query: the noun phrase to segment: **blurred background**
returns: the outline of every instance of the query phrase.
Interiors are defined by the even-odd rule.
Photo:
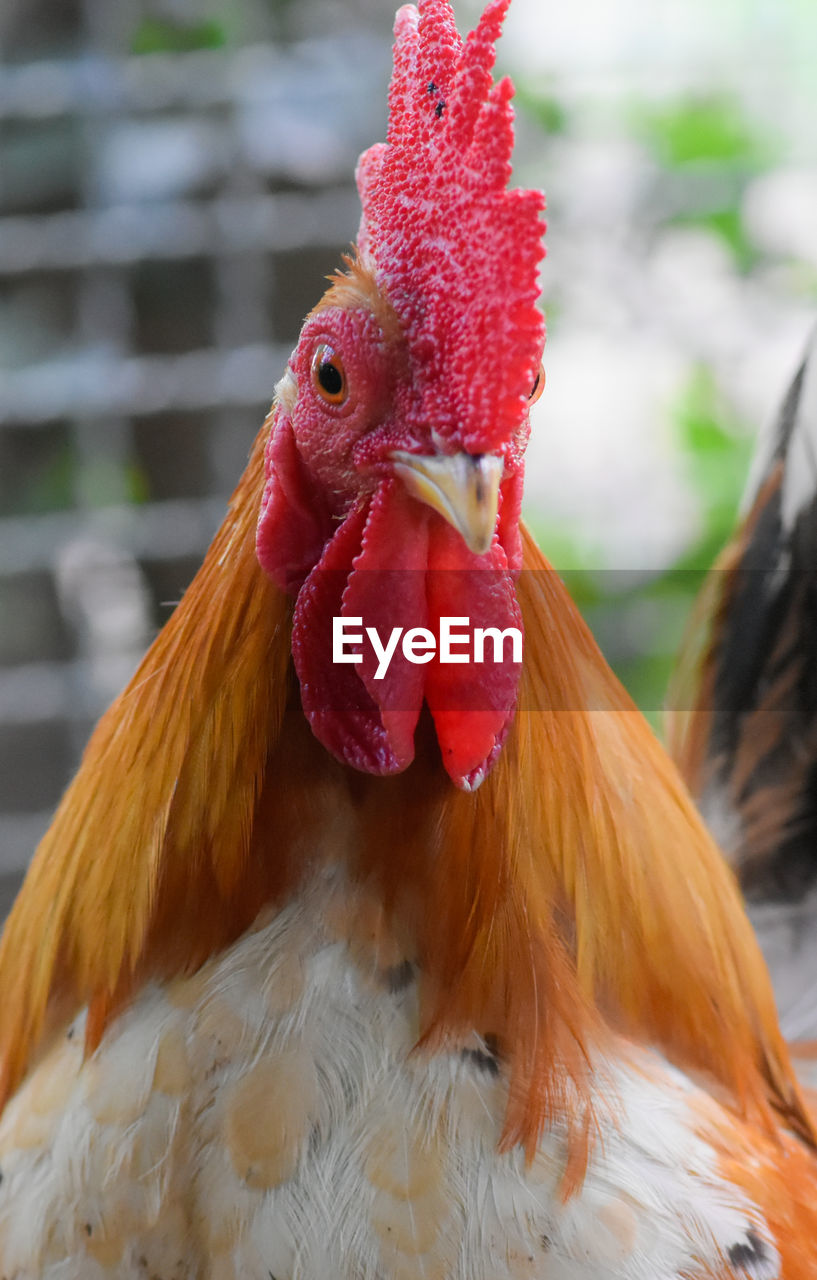
[[[121,687],[196,570],[308,309],[357,228],[358,207],[351,176],[358,152],[385,134],[392,0],[75,0],[6,0],[0,10],[0,911],[38,841],[98,714]],[[610,659],[654,722],[694,593],[734,520],[755,436],[783,395],[817,313],[817,13],[810,0],[598,0],[514,0],[498,64],[517,80],[517,182],[547,189],[550,213],[542,296],[548,317],[547,388],[535,410],[526,513],[543,546],[579,600]],[[473,26],[480,5],[456,0],[460,30]]]

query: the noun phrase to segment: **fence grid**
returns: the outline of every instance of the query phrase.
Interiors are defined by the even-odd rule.
[[[0,66],[0,908],[14,889],[100,711],[118,691],[192,576],[222,513],[298,331],[300,320],[355,233],[359,208],[351,177],[358,152],[382,133],[389,45],[360,35],[348,37],[340,57],[336,40],[118,59],[88,54],[69,60]],[[83,11],[91,27],[98,6],[91,2]]]

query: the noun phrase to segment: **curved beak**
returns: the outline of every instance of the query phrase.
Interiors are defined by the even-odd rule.
[[[503,458],[492,454],[470,455],[463,452],[452,455],[417,455],[396,449],[390,455],[396,474],[401,478],[410,494],[436,511],[461,534],[470,551],[478,555],[486,553],[491,547],[497,519],[500,483],[504,466]]]

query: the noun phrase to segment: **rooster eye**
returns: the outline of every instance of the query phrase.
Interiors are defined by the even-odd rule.
[[[313,382],[318,393],[325,402],[334,405],[339,405],[345,401],[347,394],[347,385],[344,367],[340,357],[329,344],[321,343],[316,347],[312,360],[311,370]]]
[[[545,385],[546,380],[544,367],[541,363],[528,398],[530,404],[535,403],[541,395]]]

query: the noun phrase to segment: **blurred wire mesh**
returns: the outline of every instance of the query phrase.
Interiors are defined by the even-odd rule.
[[[359,212],[351,177],[358,152],[384,135],[392,0],[234,0],[233,5],[89,0],[9,4],[0,14],[0,866],[7,892],[32,852],[93,724],[189,582],[243,463],[305,313],[355,232]],[[528,484],[528,515],[557,568],[565,572],[608,653],[648,711],[656,710],[697,581],[732,522],[754,433],[782,393],[817,307],[817,157],[815,143],[817,33],[811,0],[730,0],[715,13],[701,0],[660,0],[646,21],[635,0],[584,0],[548,13],[540,0],[514,0],[499,67],[515,73],[520,107],[517,181],[547,187],[550,205],[549,255],[543,278],[549,330],[546,393],[537,407]],[[457,4],[461,29],[474,21],[478,5]]]
[[[359,209],[351,178],[358,152],[383,132],[389,58],[388,19],[377,37],[366,30],[298,41],[265,42],[290,19],[281,9],[244,6],[253,43],[235,43],[214,21],[196,25],[172,12],[147,14],[135,3],[112,40],[110,12],[100,3],[75,8],[71,22],[58,4],[4,18],[0,97],[0,872],[14,879],[28,859],[98,714],[131,673],[142,651],[184,591],[219,520],[302,320],[356,229]]]

